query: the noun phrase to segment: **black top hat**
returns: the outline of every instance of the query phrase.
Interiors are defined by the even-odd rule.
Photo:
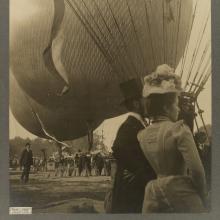
[[[141,81],[142,80],[138,78],[136,79],[132,79],[124,82],[120,84],[120,89],[124,97],[124,101],[122,102],[125,102],[129,100],[138,99],[142,97],[142,90],[143,86]]]

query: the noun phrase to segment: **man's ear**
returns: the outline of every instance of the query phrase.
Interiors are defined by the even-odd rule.
[[[137,100],[135,100],[134,99],[133,104],[136,109],[139,108],[140,104],[141,103]]]

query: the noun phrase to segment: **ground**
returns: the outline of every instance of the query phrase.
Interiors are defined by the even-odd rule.
[[[46,173],[41,172],[35,173],[30,174],[30,180],[28,184],[22,184],[20,181],[20,172],[10,172],[10,207],[32,207],[34,213],[104,213],[104,200],[106,192],[109,190],[111,184],[110,177],[105,176],[79,177],[55,177],[51,172],[50,176]]]

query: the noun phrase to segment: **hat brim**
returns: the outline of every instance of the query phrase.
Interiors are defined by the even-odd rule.
[[[150,96],[152,94],[159,94],[174,93],[180,93],[184,91],[180,89],[165,89],[157,87],[152,87],[146,91],[143,91],[143,97],[146,98]]]

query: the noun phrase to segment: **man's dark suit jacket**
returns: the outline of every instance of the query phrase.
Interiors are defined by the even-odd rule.
[[[116,159],[117,167],[113,189],[112,194],[112,213],[141,213],[144,194],[146,184],[151,180],[156,178],[156,174],[145,157],[140,147],[139,143],[137,139],[137,133],[144,128],[141,122],[134,117],[130,115],[125,122],[120,127],[113,145],[112,149],[114,158]]]
[[[33,165],[33,155],[31,150],[30,149],[28,153],[27,149],[24,149],[21,155],[20,162],[20,166],[29,166]]]

